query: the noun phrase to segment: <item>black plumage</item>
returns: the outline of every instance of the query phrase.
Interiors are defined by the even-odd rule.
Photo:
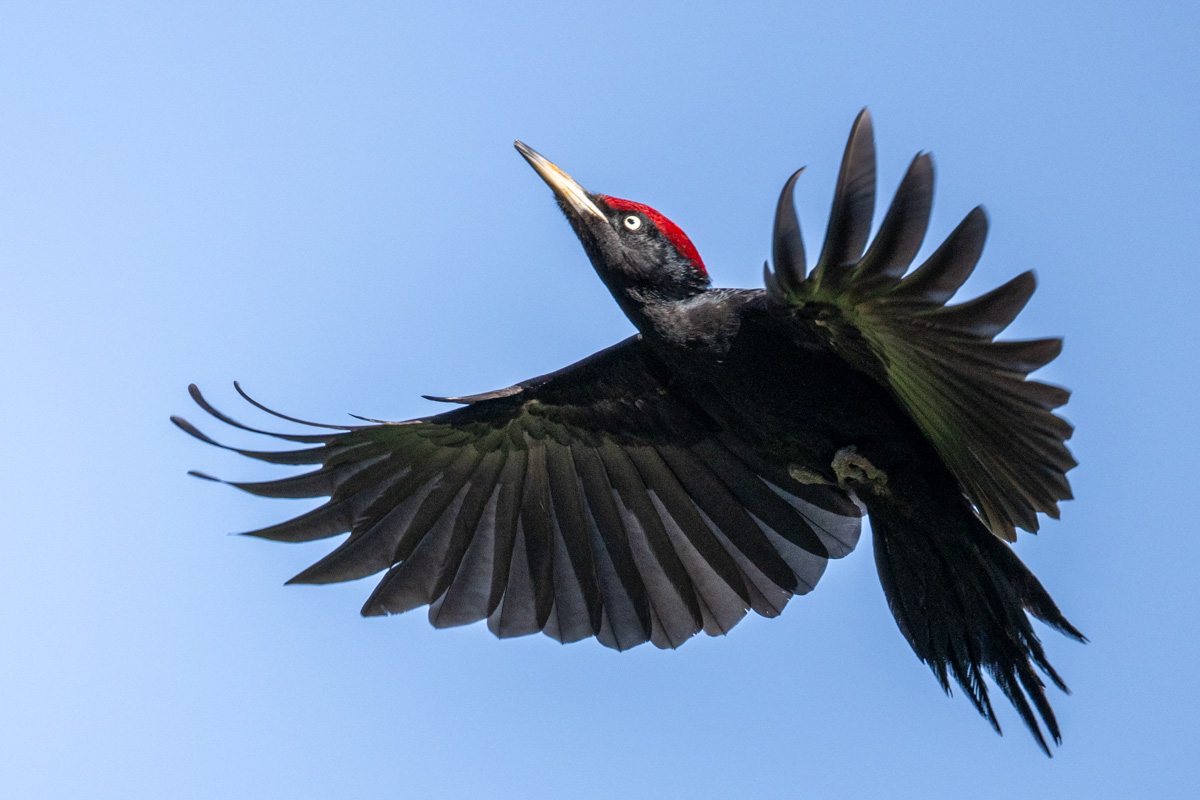
[[[1060,733],[1037,670],[1065,689],[1046,659],[1028,615],[1082,640],[1007,544],[1017,527],[1036,531],[1039,511],[1056,517],[1074,461],[1064,444],[1073,429],[1052,411],[1067,401],[1067,391],[1026,379],[1059,354],[1060,341],[995,342],[1035,289],[1029,272],[972,301],[946,306],[980,258],[987,225],[982,209],[973,210],[921,267],[908,271],[924,239],[932,202],[933,166],[927,153],[914,158],[873,241],[868,241],[875,202],[875,153],[870,115],[864,111],[856,121],[844,156],[824,245],[810,273],[791,196],[799,171],[788,180],[778,203],[765,291],[713,289],[698,253],[680,229],[650,207],[588,192],[520,142],[517,147],[551,187],[597,271],[640,333],[565,369],[496,392],[440,400],[463,404],[447,413],[406,422],[331,427],[283,417],[320,431],[304,435],[265,433],[303,447],[277,452],[228,448],[259,461],[318,467],[305,475],[233,486],[266,497],[329,497],[321,508],[250,534],[283,541],[305,541],[350,532],[346,541],[292,581],[325,584],[387,571],[362,610],[365,615],[399,613],[424,605],[438,628],[485,619],[501,638],[542,631],[564,643],[594,636],[607,646],[623,649],[648,641],[675,648],[699,631],[724,634],[750,609],[769,617],[815,586],[829,561],[854,549],[863,512],[870,513],[880,579],[901,631],[948,691],[951,677],[998,730],[983,675],[990,674],[1044,747],[1039,720],[1057,742]],[[258,433],[217,411],[192,387],[196,402],[220,421]],[[218,444],[186,421],[175,420],[186,432],[210,444]]]

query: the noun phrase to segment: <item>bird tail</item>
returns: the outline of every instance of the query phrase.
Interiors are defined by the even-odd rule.
[[[1000,733],[983,675],[987,672],[1015,707],[1043,750],[1050,755],[1038,718],[1057,745],[1061,740],[1058,724],[1045,692],[1045,685],[1035,666],[1061,690],[1070,691],[1048,661],[1028,615],[1081,642],[1087,639],[1066,620],[1046,590],[1006,543],[991,533],[964,499],[960,503],[936,504],[933,520],[928,506],[915,513],[912,505],[892,501],[886,494],[864,498],[870,515],[878,573],[890,607],[901,630],[920,659],[929,665],[948,695],[952,676],[982,716]]]

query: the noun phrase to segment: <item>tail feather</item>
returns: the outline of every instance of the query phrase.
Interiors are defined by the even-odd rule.
[[[1066,620],[1042,585],[1006,544],[994,536],[965,503],[948,508],[935,519],[914,518],[911,505],[891,502],[884,496],[866,501],[871,519],[877,568],[890,607],[900,629],[918,656],[930,667],[946,692],[950,694],[952,677],[979,713],[1000,733],[1001,729],[984,680],[985,672],[1011,702],[1044,752],[1051,755],[1042,727],[1057,744],[1061,742],[1060,728],[1045,692],[1046,685],[1037,669],[1065,693],[1069,689],[1048,661],[1043,647],[1032,627],[1030,615],[1078,641],[1086,641],[1080,632]]]

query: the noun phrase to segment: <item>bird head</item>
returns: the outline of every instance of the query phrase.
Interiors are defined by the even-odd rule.
[[[561,169],[522,142],[516,141],[515,147],[554,192],[559,205],[578,236],[595,269],[627,314],[634,318],[638,309],[648,304],[686,299],[704,291],[711,281],[694,245],[680,228],[659,212],[644,204],[588,192]]]

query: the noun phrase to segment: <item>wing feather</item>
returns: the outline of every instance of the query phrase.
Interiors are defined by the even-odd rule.
[[[863,254],[869,237],[875,202],[875,153],[872,120],[869,111],[863,108],[853,124],[840,170],[824,244],[811,279],[815,284],[836,287],[842,286]]]
[[[610,610],[609,621],[616,649],[624,649],[648,640],[652,626],[649,598],[634,558],[632,547],[615,500],[615,493],[596,448],[575,444],[572,449],[587,504],[593,535],[593,550],[606,606]],[[622,613],[614,618],[613,609],[619,609]]]
[[[811,589],[829,557],[844,555],[857,539],[860,510],[836,489],[800,485],[787,476],[787,466],[739,449],[697,403],[662,382],[666,372],[636,336],[561,371],[499,391],[461,398],[463,407],[417,421],[324,427],[272,411],[238,390],[256,408],[297,425],[324,428],[320,434],[277,434],[248,427],[220,413],[195,389],[192,397],[213,417],[237,428],[296,442],[302,449],[280,452],[227,448],[258,460],[316,467],[308,472],[271,481],[231,482],[247,492],[274,497],[328,496],[325,505],[249,534],[282,541],[305,541],[350,533],[335,549],[289,582],[326,583],[385,573],[362,608],[363,615],[392,614],[428,605],[431,624],[440,628],[483,620],[501,638],[543,632],[565,643],[594,636],[605,645],[622,650],[650,640],[659,647],[677,647],[701,629],[713,635],[726,633],[751,609],[770,617],[779,613],[793,593]],[[180,419],[178,427],[204,443],[226,447]]]
[[[1057,338],[1010,343],[993,341],[1025,307],[1037,284],[1030,271],[970,301],[946,305],[975,269],[986,239],[987,219],[981,207],[975,208],[920,267],[904,275],[925,236],[932,196],[932,161],[923,153],[914,159],[872,245],[860,259],[874,201],[874,155],[869,116],[864,112],[854,126],[843,162],[821,259],[811,275],[798,282],[795,261],[803,249],[793,203],[794,177],[786,183],[777,208],[776,269],[767,284],[768,303],[790,310],[813,305],[820,311],[793,315],[805,337],[824,337],[847,361],[884,384],[902,404],[940,454],[994,534],[1012,541],[1017,527],[1036,532],[1039,512],[1058,517],[1058,502],[1072,497],[1066,473],[1076,464],[1066,445],[1072,426],[1052,412],[1068,400],[1068,391],[1027,379],[1029,373],[1051,362],[1062,349]]]

